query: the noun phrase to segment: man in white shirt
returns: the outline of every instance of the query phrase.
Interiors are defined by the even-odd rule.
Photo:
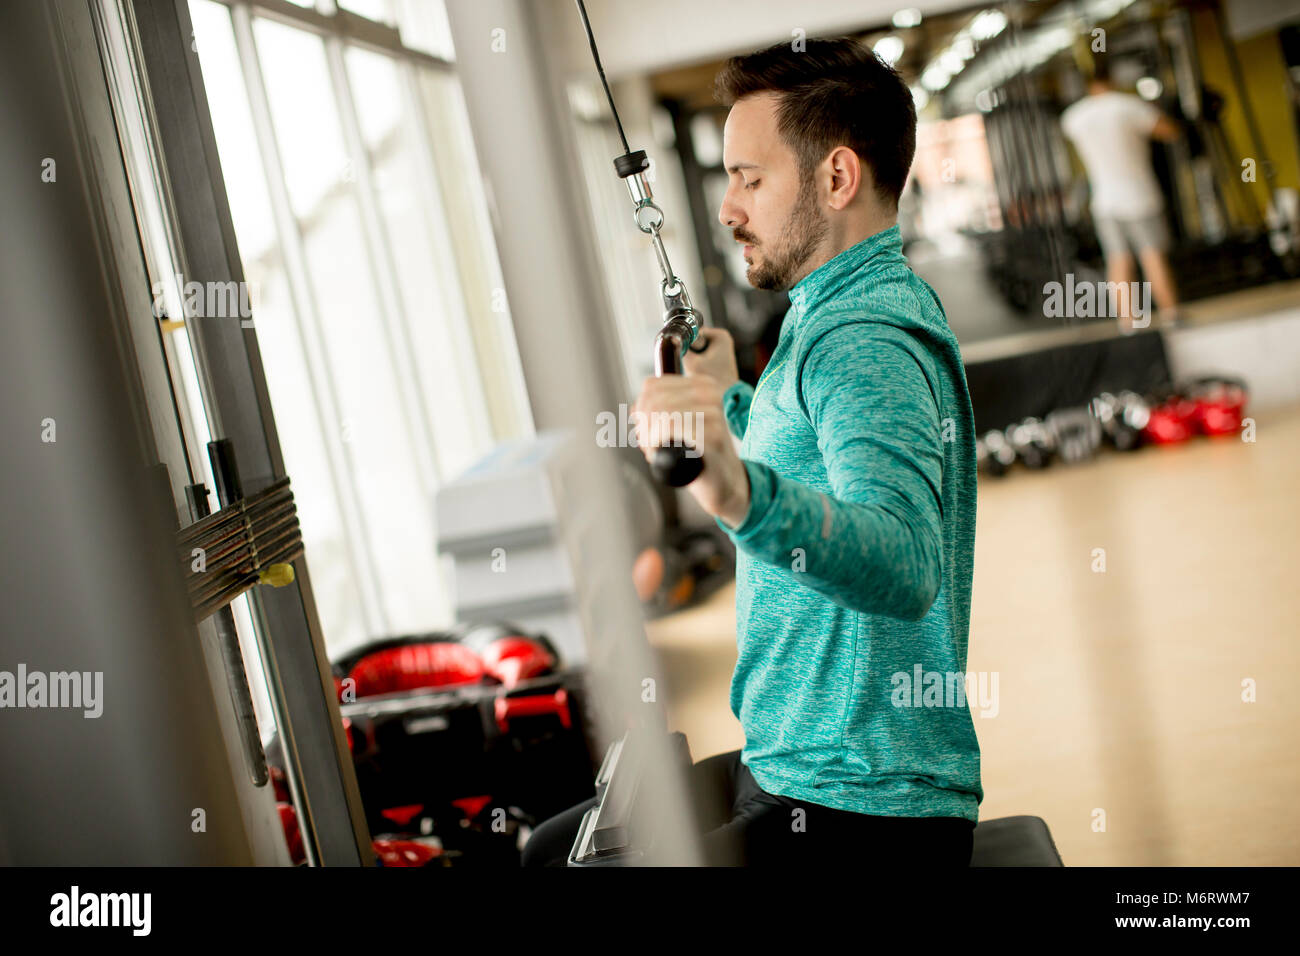
[[[1133,318],[1126,293],[1137,279],[1135,253],[1164,321],[1176,323],[1177,293],[1166,255],[1170,239],[1164,216],[1164,200],[1151,165],[1149,140],[1174,141],[1181,135],[1178,126],[1155,107],[1137,96],[1119,91],[1111,84],[1105,61],[1097,57],[1087,95],[1065,110],[1061,118],[1062,128],[1075,147],[1086,169],[1092,193],[1091,210],[1107,265],[1107,281],[1122,292],[1117,303],[1121,323],[1127,331]]]

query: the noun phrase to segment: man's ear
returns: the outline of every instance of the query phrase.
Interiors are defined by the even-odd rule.
[[[874,182],[869,168],[860,161],[856,153],[848,147],[841,146],[834,149],[827,158],[830,186],[828,200],[830,207],[840,210],[846,208],[861,191],[874,189]]]

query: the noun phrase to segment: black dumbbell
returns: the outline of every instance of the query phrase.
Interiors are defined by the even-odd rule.
[[[1105,391],[1092,401],[1093,412],[1100,423],[1106,440],[1119,451],[1130,451],[1140,447],[1143,442],[1143,431],[1150,417],[1150,407],[1143,397],[1130,390],[1125,390],[1116,395]]]
[[[1006,430],[1006,438],[1015,451],[1017,458],[1029,468],[1038,469],[1049,466],[1056,449],[1051,431],[1037,417],[1028,417],[1018,424],[1011,424]]]
[[[1057,453],[1065,464],[1075,464],[1091,459],[1096,453],[1102,439],[1102,426],[1089,407],[1080,406],[1056,410],[1049,414],[1044,424],[1052,436]]]
[[[978,470],[993,476],[1003,476],[1015,461],[1016,453],[1003,432],[998,430],[991,430],[977,437],[976,450]]]

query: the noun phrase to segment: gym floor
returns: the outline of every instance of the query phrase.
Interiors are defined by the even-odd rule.
[[[1000,705],[995,717],[973,715],[982,750],[983,819],[1026,813],[1046,819],[1067,866],[1300,865],[1300,763],[1295,756],[1300,700],[1292,685],[1300,666],[1300,592],[1295,578],[1300,559],[1300,408],[1257,415],[1257,442],[1205,439],[1123,455],[1111,452],[1088,464],[981,480],[968,671],[997,673]],[[697,608],[652,622],[648,629],[669,683],[672,728],[686,733],[695,760],[742,746],[744,736],[727,703],[735,655],[734,585]],[[1096,548],[1105,549],[1105,573],[1092,571]],[[1255,702],[1243,702],[1245,681],[1254,681]]]

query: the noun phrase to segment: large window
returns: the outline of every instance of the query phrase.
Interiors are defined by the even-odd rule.
[[[297,4],[190,0],[194,33],[283,455],[297,497],[317,608],[331,654],[376,636],[434,629],[451,623],[453,611],[435,552],[433,492],[501,440],[529,433],[532,427],[490,229],[486,202],[461,98],[441,0],[301,0]]]

